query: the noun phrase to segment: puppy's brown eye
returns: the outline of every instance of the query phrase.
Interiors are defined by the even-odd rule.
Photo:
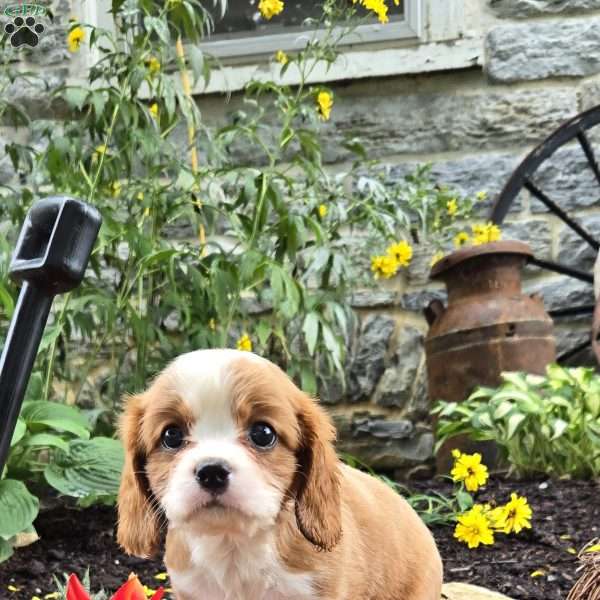
[[[249,437],[254,446],[260,449],[269,449],[273,447],[277,440],[277,435],[274,429],[269,424],[262,422],[256,422],[250,428],[249,433]]]
[[[181,448],[184,442],[184,434],[180,427],[172,426],[168,426],[163,432],[161,436],[161,441],[164,448],[171,450],[175,450]]]

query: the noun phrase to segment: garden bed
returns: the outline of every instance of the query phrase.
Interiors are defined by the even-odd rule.
[[[534,511],[531,530],[518,535],[498,536],[495,545],[471,550],[453,539],[451,527],[432,527],[444,562],[447,581],[462,581],[484,586],[502,592],[515,599],[563,600],[577,578],[577,559],[571,552],[579,549],[593,537],[600,535],[600,525],[592,508],[596,506],[600,485],[594,482],[559,481],[555,482],[507,482],[495,480],[477,498],[484,501],[488,496],[504,501],[512,490],[526,496]],[[0,565],[0,599],[29,600],[34,594],[42,597],[55,589],[51,575],[74,571],[81,575],[90,567],[93,588],[115,590],[131,571],[135,571],[143,582],[153,588],[161,584],[154,577],[165,570],[161,560],[147,561],[125,556],[114,542],[115,511],[106,507],[95,507],[83,511],[65,504],[59,504],[43,511],[36,524],[41,540],[31,546],[18,550],[10,560]],[[419,490],[435,489],[446,493],[450,490],[443,482],[419,482]],[[8,585],[15,586],[20,591],[8,592]],[[531,577],[534,572],[543,572],[535,577]]]

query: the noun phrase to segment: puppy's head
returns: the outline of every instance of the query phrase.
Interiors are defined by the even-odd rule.
[[[326,414],[275,365],[253,354],[229,350],[203,350],[181,356],[168,366],[145,393],[129,398],[121,429],[126,452],[126,459],[118,500],[119,517],[118,540],[128,553],[149,557],[159,550],[162,526],[180,527],[196,533],[238,535],[275,526],[280,513],[290,499],[294,502],[297,526],[304,536],[317,547],[328,550],[334,547],[341,534],[341,517],[338,463],[333,446],[334,430]]]

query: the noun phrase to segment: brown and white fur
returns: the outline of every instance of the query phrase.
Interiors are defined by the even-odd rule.
[[[325,412],[274,364],[253,354],[231,350],[204,350],[182,355],[169,365],[143,394],[129,397],[121,426],[126,458],[119,496],[118,541],[128,553],[147,558],[159,552],[166,531],[166,564],[177,600],[439,600],[442,580],[441,561],[430,532],[406,502],[383,483],[338,461],[333,445],[335,431]],[[198,464],[225,463],[230,471],[227,488],[216,495],[205,490],[197,479]],[[248,429],[256,422],[269,424],[278,437],[271,449],[258,449],[250,440]],[[179,450],[167,449],[161,441],[166,429],[175,427],[184,433],[185,441]]]

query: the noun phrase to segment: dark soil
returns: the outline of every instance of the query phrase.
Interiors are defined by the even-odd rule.
[[[453,538],[453,528],[436,526],[432,529],[444,561],[446,580],[474,583],[502,592],[515,599],[564,600],[577,578],[577,558],[568,551],[578,550],[591,539],[600,535],[598,503],[600,484],[592,482],[505,482],[496,480],[482,494],[480,499],[497,498],[500,503],[506,501],[513,490],[527,497],[534,511],[532,530],[518,535],[498,536],[495,545],[471,550]],[[98,507],[82,510],[62,504],[42,511],[35,525],[42,540],[18,551],[10,560],[0,565],[0,600],[30,600],[33,595],[42,596],[56,589],[51,576],[76,571],[81,577],[89,567],[93,590],[105,589],[114,591],[134,570],[144,583],[154,588],[161,584],[153,577],[164,570],[161,560],[147,561],[125,556],[118,548],[114,539],[115,514],[112,508]],[[447,491],[445,484],[437,482],[418,483],[419,490],[433,489]],[[20,589],[16,592],[7,591],[9,584]],[[534,571],[543,571],[543,576],[531,577]]]

